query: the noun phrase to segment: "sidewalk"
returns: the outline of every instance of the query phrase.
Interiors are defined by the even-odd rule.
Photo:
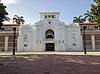
[[[15,55],[25,55],[38,54],[52,54],[65,55],[85,55],[84,52],[16,52]],[[13,52],[0,52],[0,56],[12,56],[13,54]],[[100,52],[87,52],[86,56],[87,55],[96,55],[100,56]]]

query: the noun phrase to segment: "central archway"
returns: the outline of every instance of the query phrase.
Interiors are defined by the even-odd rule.
[[[45,38],[48,39],[54,39],[54,31],[50,29],[48,29],[45,33]]]
[[[45,33],[45,39],[50,40],[50,41],[54,39],[54,31],[50,29],[48,29]],[[45,43],[45,51],[55,51],[55,43],[51,43],[47,42],[49,43]]]

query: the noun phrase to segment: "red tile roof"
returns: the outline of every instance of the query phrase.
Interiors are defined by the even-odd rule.
[[[20,26],[20,24],[4,24],[1,26]]]
[[[96,25],[96,22],[83,22],[85,23],[80,23],[80,25]]]

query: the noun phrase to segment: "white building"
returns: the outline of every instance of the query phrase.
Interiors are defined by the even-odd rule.
[[[80,30],[80,26],[76,24],[72,24],[66,25],[63,21],[62,23],[59,19],[59,14],[61,13],[57,12],[41,12],[40,15],[40,21],[37,22],[33,25],[29,24],[25,25],[21,25],[19,28],[19,32],[18,45],[17,51],[79,51],[83,50],[81,33]]]

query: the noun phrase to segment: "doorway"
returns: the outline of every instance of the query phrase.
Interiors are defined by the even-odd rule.
[[[55,51],[55,44],[53,43],[46,43],[45,46],[45,50],[48,51]]]

